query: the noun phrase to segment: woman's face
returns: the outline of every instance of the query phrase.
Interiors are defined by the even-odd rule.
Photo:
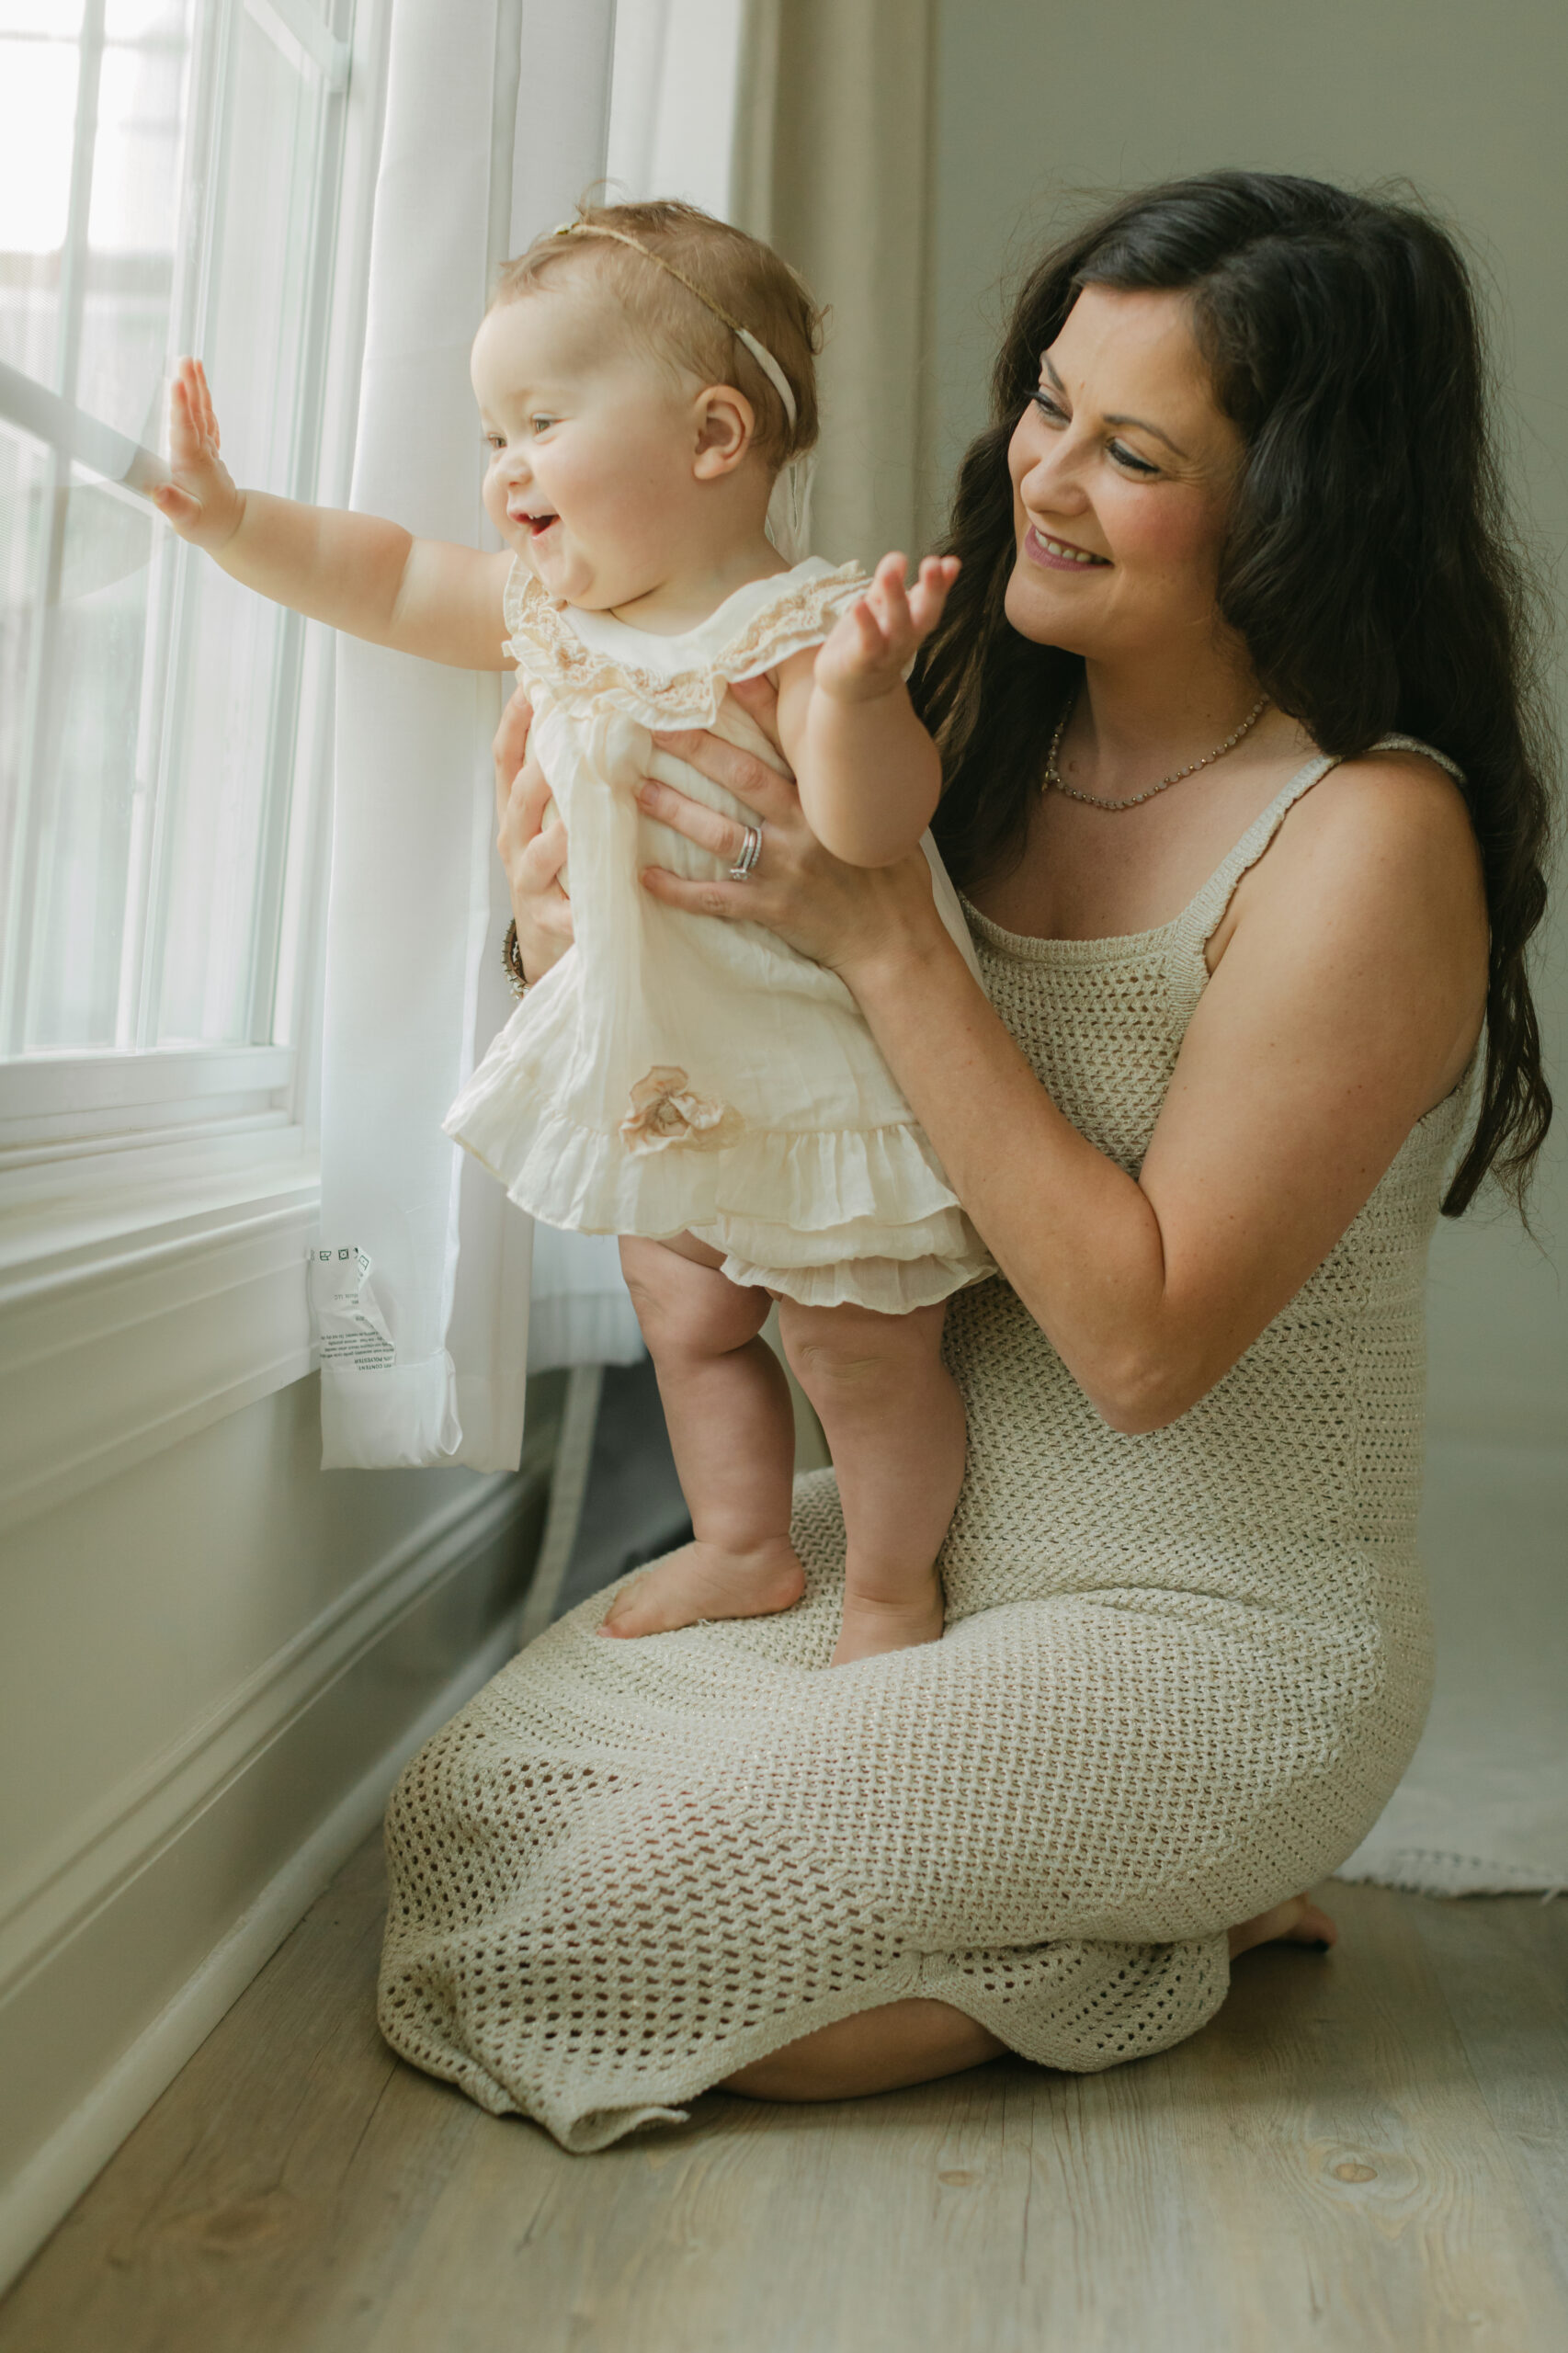
[[[1164,660],[1186,645],[1213,654],[1217,574],[1231,489],[1242,454],[1241,435],[1219,409],[1191,330],[1187,297],[1175,291],[1123,292],[1090,286],[1081,291],[1053,345],[1042,355],[1040,387],[1013,435],[1009,449],[1017,553],[1005,604],[1008,619],[1026,638],[1103,661],[1150,655]]]

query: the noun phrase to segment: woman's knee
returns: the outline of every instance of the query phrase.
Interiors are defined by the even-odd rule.
[[[867,2096],[940,2078],[1001,2056],[1006,2045],[977,2022],[946,2003],[912,1996],[818,2029],[728,2077],[722,2087],[754,2098],[786,2102],[827,2101]]]

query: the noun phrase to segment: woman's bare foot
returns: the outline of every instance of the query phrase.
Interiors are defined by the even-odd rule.
[[[618,1597],[597,1631],[617,1638],[632,1638],[677,1629],[702,1621],[774,1613],[791,1608],[806,1590],[804,1570],[789,1540],[780,1537],[745,1552],[730,1552],[697,1540],[640,1573]]]
[[[835,1665],[939,1640],[944,1631],[944,1601],[939,1581],[934,1573],[915,1594],[892,1600],[846,1590],[840,1635],[831,1663]]]
[[[1303,1893],[1284,1901],[1265,1913],[1229,1929],[1230,1955],[1233,1961],[1244,1952],[1268,1942],[1285,1941],[1324,1951],[1337,1942],[1338,1933],[1335,1921]]]

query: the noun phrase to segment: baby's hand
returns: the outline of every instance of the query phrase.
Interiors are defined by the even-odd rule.
[[[817,654],[813,683],[819,689],[843,701],[869,701],[898,688],[917,648],[937,625],[960,567],[959,559],[929,557],[922,562],[914,588],[905,589],[905,558],[899,552],[883,557],[866,593],[841,619]]]
[[[214,554],[235,534],[244,515],[244,500],[221,460],[219,429],[204,370],[199,360],[182,359],[171,391],[170,454],[172,482],[152,491],[153,500],[179,536]]]

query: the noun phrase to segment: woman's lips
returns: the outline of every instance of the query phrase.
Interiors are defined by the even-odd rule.
[[[1030,524],[1024,537],[1024,549],[1032,561],[1045,568],[1062,571],[1085,571],[1096,568],[1108,568],[1109,560],[1087,551],[1074,548],[1073,543],[1056,540]]]

